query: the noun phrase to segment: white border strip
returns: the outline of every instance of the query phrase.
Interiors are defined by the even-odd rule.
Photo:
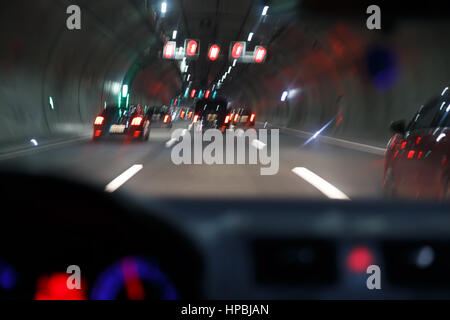
[[[345,194],[337,188],[325,180],[306,168],[302,167],[296,167],[291,171],[312,185],[328,197],[328,198],[332,199],[347,200],[351,199]]]
[[[115,191],[119,188],[124,184],[136,174],[143,169],[143,165],[133,165],[133,166],[120,175],[106,186],[105,191],[111,193]]]

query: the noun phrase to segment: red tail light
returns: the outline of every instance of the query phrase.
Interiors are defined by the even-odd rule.
[[[104,121],[104,117],[101,116],[97,116],[94,123],[96,125],[102,125]]]
[[[180,115],[181,119],[184,119],[185,115],[185,111],[182,111]]]
[[[167,114],[164,119],[164,123],[168,123],[170,118],[169,114],[168,116]]]
[[[133,119],[131,123],[131,126],[140,126],[143,120],[143,118],[141,117],[137,117],[133,118]]]
[[[236,114],[234,118],[234,119],[235,124],[238,120],[239,114]]]
[[[255,120],[255,116],[257,116],[253,113],[252,113],[250,118],[250,122],[254,122]]]
[[[191,119],[192,117],[192,111],[188,113],[188,119]]]
[[[228,124],[230,119],[230,118],[229,114],[228,116],[226,116],[225,120],[225,124]]]
[[[198,121],[199,117],[198,115],[195,115],[193,121],[195,123]]]
[[[94,136],[97,137],[99,137],[101,135],[102,131],[100,130],[95,130]]]

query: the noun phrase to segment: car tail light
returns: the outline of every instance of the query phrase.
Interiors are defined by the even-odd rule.
[[[102,125],[104,121],[104,117],[101,116],[97,116],[94,123],[96,125]]]
[[[141,132],[142,131],[135,131],[134,133],[134,137],[137,138],[140,136]]]
[[[254,122],[255,120],[255,116],[257,116],[253,113],[252,113],[250,118],[250,122]]]
[[[193,121],[195,123],[198,121],[199,117],[198,115],[195,115]]]
[[[167,114],[164,118],[164,123],[168,123],[170,118],[169,114],[168,116]]]
[[[225,124],[228,124],[230,119],[230,116],[226,116],[225,120]]]
[[[95,130],[94,136],[97,137],[99,137],[101,135],[102,131],[100,130]]]
[[[239,114],[236,114],[234,118],[234,119],[235,124],[238,120]]]
[[[188,115],[188,119],[191,119],[192,117],[192,112],[189,112]]]
[[[141,117],[137,117],[133,118],[133,119],[131,123],[131,126],[140,126],[143,120],[143,118]]]
[[[185,115],[185,111],[182,111],[180,115],[181,119],[184,119]]]

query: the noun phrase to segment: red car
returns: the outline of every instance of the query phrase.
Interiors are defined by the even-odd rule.
[[[411,121],[407,123],[403,120],[392,122],[391,127],[395,134],[389,142],[385,156],[384,187],[385,195],[389,197],[411,197],[423,199],[450,199],[450,173],[449,169],[450,143],[450,90],[446,87],[441,94],[434,97],[420,109]]]

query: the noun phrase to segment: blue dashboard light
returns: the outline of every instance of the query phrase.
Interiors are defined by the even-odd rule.
[[[4,261],[0,260],[0,288],[4,290],[10,290],[14,288],[17,282],[17,275],[15,271],[11,266],[4,262]]]

